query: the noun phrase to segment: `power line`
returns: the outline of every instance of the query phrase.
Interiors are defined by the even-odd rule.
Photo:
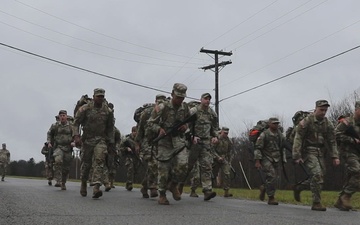
[[[72,36],[52,29],[35,23],[29,21],[19,17],[0,10],[0,12],[9,16],[13,17],[17,19],[38,27],[48,30],[61,35],[67,37],[74,39],[93,45],[116,51],[137,56],[154,59],[163,61],[179,63],[183,63],[185,62],[175,61],[176,60],[163,59],[151,56],[144,55],[127,51],[119,49],[114,48],[96,43],[83,39]],[[191,63],[187,62],[187,64],[191,64],[200,65],[197,63]]]
[[[171,92],[155,88],[144,85],[139,84],[125,80],[121,79],[108,75],[101,73],[96,72],[91,70],[80,67],[67,63],[57,60],[47,57],[28,51],[12,46],[0,42],[0,45],[28,54],[33,56],[47,60],[53,62],[69,67],[83,71],[90,73],[106,78],[118,81],[129,84],[135,86],[143,88],[161,92],[169,94],[171,94]],[[187,98],[195,100],[198,100],[198,98],[187,97]]]
[[[261,87],[277,81],[293,75],[297,73],[312,67],[316,65],[320,64],[329,60],[337,57],[344,54],[354,50],[360,47],[360,45],[357,46],[342,52],[330,57],[315,63],[298,70],[280,77],[264,83],[254,87],[238,93],[222,99],[219,102],[229,99],[234,97],[245,93],[259,88]]]
[[[265,68],[293,55],[309,47],[326,39],[348,28],[360,22],[360,20],[358,20],[354,22],[332,33],[320,39],[295,51],[274,61],[259,68],[244,75],[238,78],[226,83],[221,86],[222,87],[226,86],[230,84],[234,84],[235,81],[237,81],[254,73]]]
[[[49,41],[55,43],[69,47],[77,50],[93,54],[98,55],[104,57],[120,60],[130,62],[143,64],[150,65],[168,67],[177,68],[181,67],[182,69],[185,66],[178,66],[168,65],[153,63],[144,62],[135,60],[125,59],[117,57],[106,55],[98,53],[83,49],[68,45],[39,35],[24,30],[16,27],[14,26],[1,21],[0,22],[0,23],[21,31],[32,35]],[[194,67],[185,67],[186,68],[189,68],[194,69]]]
[[[40,12],[57,19],[70,24],[77,27],[84,29],[91,32],[108,38],[125,43],[131,45],[149,50],[165,54],[176,56],[178,57],[189,58],[188,56],[185,56],[177,54],[167,52],[155,49],[137,44],[127,41],[116,38],[88,28],[82,26],[64,19],[51,14],[39,9],[27,4],[17,0],[13,0],[16,2],[25,6],[33,9]]]

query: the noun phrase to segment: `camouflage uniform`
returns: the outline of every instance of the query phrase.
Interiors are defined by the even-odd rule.
[[[54,173],[54,177],[56,181],[55,187],[60,187],[64,190],[66,190],[65,184],[69,173],[72,161],[72,148],[71,144],[73,140],[73,130],[72,126],[68,120],[63,122],[59,121],[51,125],[51,126],[47,133],[47,143],[51,144],[51,146],[54,150],[52,155],[54,160],[53,167]],[[60,110],[59,117],[61,114],[67,116],[66,110]]]
[[[231,180],[230,176],[231,170],[230,166],[231,160],[231,153],[233,145],[232,141],[231,141],[227,135],[230,129],[226,127],[222,127],[221,133],[219,138],[219,142],[213,145],[214,150],[218,156],[214,158],[213,172],[214,176],[219,174],[219,170],[221,169],[223,181],[223,188],[225,191],[224,197],[230,197],[233,195],[229,193],[230,184]],[[219,160],[219,157],[221,157],[221,160]]]
[[[204,196],[204,200],[209,200],[215,197],[216,193],[212,191],[212,170],[213,156],[210,149],[212,140],[217,140],[218,133],[217,132],[218,128],[217,115],[208,105],[204,106],[206,101],[210,102],[211,96],[208,92],[201,95],[201,104],[190,109],[191,114],[197,113],[197,119],[194,123],[191,129],[194,133],[194,140],[190,150],[189,157],[189,171],[194,166],[197,160],[199,161],[200,169],[200,174],[201,180]]]
[[[109,149],[109,152],[107,158],[108,177],[109,183],[111,188],[115,188],[114,183],[115,178],[117,169],[118,167],[119,154],[121,141],[121,134],[118,128],[116,127],[114,127],[114,141],[115,145]]]
[[[140,160],[138,154],[135,150],[135,144],[136,127],[132,127],[132,133],[127,135],[126,135],[125,139],[121,142],[120,146],[120,150],[121,154],[125,157],[125,164],[127,171],[126,175],[127,175],[126,185],[126,189],[130,192],[133,188],[133,184],[135,172],[135,164]]]
[[[48,147],[48,143],[45,143],[41,150],[41,152],[45,157],[45,174],[49,185],[52,185],[52,181],[54,176],[53,165],[54,162],[52,154],[53,154],[52,150],[53,149]]]
[[[196,161],[196,162],[192,169],[190,173],[190,186],[191,190],[190,197],[198,197],[197,193],[196,195],[196,190],[200,185],[200,170],[199,161]]]
[[[81,137],[82,144],[81,149],[81,169],[80,173],[81,185],[80,194],[83,196],[87,196],[86,183],[89,178],[90,169],[92,169],[92,177],[91,179],[93,187],[93,199],[102,196],[102,192],[99,188],[103,182],[103,177],[108,145],[114,145],[114,122],[115,122],[113,110],[109,108],[107,104],[104,101],[105,90],[98,88],[96,88],[93,95],[94,99],[93,101],[80,107],[75,116],[74,125],[74,133],[76,136],[76,141],[79,142],[79,126],[82,125],[83,133]]]
[[[0,151],[0,171],[1,177],[2,175],[1,181],[4,181],[5,176],[7,172],[7,167],[10,162],[10,154],[9,150],[6,149],[6,145],[4,142],[2,145],[2,149]]]
[[[186,146],[187,145],[184,133],[187,127],[186,125],[181,126],[179,131],[167,135],[165,132],[169,130],[176,122],[185,120],[190,114],[188,106],[183,101],[186,96],[187,87],[184,85],[179,83],[175,83],[172,92],[172,100],[164,102],[156,106],[148,122],[148,133],[153,133],[157,135],[166,135],[157,142],[157,154],[156,158],[158,159],[158,188],[160,195],[158,202],[159,204],[168,205],[169,203],[166,197],[166,191],[168,188],[172,192],[174,200],[180,200],[181,198],[180,193],[177,187],[178,183],[185,180],[187,170],[188,150]]]
[[[342,120],[336,127],[336,137],[338,142],[341,146],[342,154],[345,164],[346,179],[342,190],[339,195],[338,201],[335,205],[338,209],[349,211],[352,207],[350,201],[353,194],[360,190],[360,145],[359,141],[360,133],[360,101],[355,102],[355,114]],[[353,133],[349,132],[351,128]]]
[[[310,187],[312,194],[313,205],[311,210],[325,211],[326,209],[321,204],[321,192],[324,180],[325,170],[324,154],[326,150],[334,160],[338,160],[338,155],[334,127],[330,121],[324,116],[323,119],[317,119],[315,115],[316,111],[317,110],[322,107],[328,108],[330,106],[326,100],[320,100],[316,102],[316,107],[315,112],[309,115],[300,122],[296,128],[296,132],[293,147],[293,159],[296,161],[302,160],[309,173],[309,178],[294,188],[294,195],[296,200],[300,201],[300,191]]]
[[[140,156],[147,164],[146,172],[144,178],[142,182],[142,186],[141,191],[145,199],[149,197],[148,193],[147,193],[150,188],[150,197],[158,197],[157,190],[157,179],[158,171],[157,161],[154,156],[158,153],[155,146],[150,146],[149,143],[153,137],[146,136],[147,122],[150,117],[154,107],[147,107],[141,114],[139,122],[137,126],[137,134],[135,140],[141,147]],[[161,94],[157,94],[155,100],[156,104],[160,104],[166,100],[166,96]]]
[[[275,205],[279,204],[274,199],[276,188],[277,174],[278,168],[280,163],[286,163],[286,153],[283,147],[283,143],[285,142],[285,137],[277,127],[271,130],[271,126],[274,124],[280,124],[279,120],[276,118],[271,118],[268,120],[270,127],[260,134],[255,144],[254,157],[255,160],[259,160],[261,163],[261,167],[266,176],[265,181],[264,187],[266,192],[269,197],[268,205]],[[263,196],[259,198],[263,201]],[[260,191],[263,191],[261,186]]]

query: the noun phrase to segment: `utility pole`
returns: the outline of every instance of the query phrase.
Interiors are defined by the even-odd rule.
[[[215,64],[209,65],[210,66],[206,66],[199,68],[204,70],[215,68],[215,111],[218,116],[218,121],[219,119],[219,90],[218,92],[219,86],[219,67],[223,67],[227,65],[233,63],[230,61],[224,61],[219,63],[218,60],[218,56],[220,55],[231,56],[232,54],[232,52],[226,52],[215,50],[208,50],[203,48],[202,47],[200,51],[201,53],[214,54],[215,58]]]

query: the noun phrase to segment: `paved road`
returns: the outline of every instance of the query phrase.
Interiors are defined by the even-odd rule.
[[[96,200],[91,198],[92,190],[89,186],[87,197],[81,197],[79,193],[80,183],[72,182],[67,183],[67,191],[62,191],[52,186],[48,186],[46,180],[38,180],[11,178],[7,178],[5,182],[0,182],[0,225],[10,224],[15,225],[21,224],[32,225],[48,224],[85,225],[99,224],[106,225],[110,224],[153,225],[201,224],[212,225],[227,224],[231,225],[248,224],[289,224],[293,225],[318,224],[359,224],[360,212],[344,212],[331,208],[324,212],[311,211],[309,206],[302,206],[287,204],[281,204],[277,206],[269,206],[265,202],[236,199],[226,199],[222,197],[217,197],[208,202],[203,201],[203,198],[191,198],[185,193],[181,201],[176,202],[169,196],[170,206],[157,205],[157,199],[142,199],[138,188],[130,192],[121,187],[117,187],[109,192],[105,192],[102,198]]]

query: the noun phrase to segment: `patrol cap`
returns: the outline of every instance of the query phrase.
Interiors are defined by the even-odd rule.
[[[272,124],[278,124],[281,122],[277,119],[279,118],[274,117],[270,117],[272,118],[269,118],[268,122]]]
[[[165,100],[166,98],[166,96],[162,94],[158,94],[157,96],[156,94],[156,100]]]
[[[327,100],[320,100],[316,101],[316,107],[320,107],[325,106],[329,107],[330,106]]]
[[[187,86],[186,86],[183,84],[179,83],[175,83],[173,86],[173,92],[176,96],[180,97],[184,97],[185,98],[186,96]]]
[[[356,101],[355,104],[355,108],[360,108],[360,101]]]
[[[94,96],[105,96],[105,90],[101,88],[95,88],[94,91]]]
[[[229,128],[225,127],[224,128],[223,126],[221,130],[225,133],[229,133]]]
[[[205,93],[201,95],[201,98],[205,98],[209,97],[211,100],[212,97],[210,93]]]
[[[67,115],[67,111],[65,110],[60,110],[58,114],[61,115],[59,114],[63,114]]]

